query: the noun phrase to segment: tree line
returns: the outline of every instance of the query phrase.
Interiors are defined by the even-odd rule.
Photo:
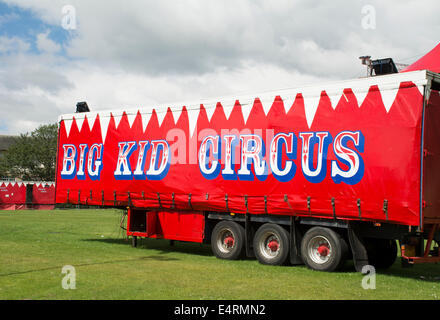
[[[30,133],[22,134],[14,138],[14,142],[0,159],[0,177],[17,178],[26,181],[55,181],[58,124],[54,124],[42,125]]]

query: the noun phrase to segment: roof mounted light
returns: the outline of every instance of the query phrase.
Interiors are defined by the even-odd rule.
[[[89,108],[86,102],[78,102],[76,105],[76,113],[89,112],[90,112]]]

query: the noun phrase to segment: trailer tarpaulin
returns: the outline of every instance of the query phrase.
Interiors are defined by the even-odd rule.
[[[293,215],[391,222],[410,225],[420,225],[420,212],[422,124],[424,87],[427,83],[427,71],[417,71],[272,92],[241,97],[232,97],[192,104],[169,105],[138,109],[64,115],[60,117],[56,186],[56,203],[64,203],[117,206],[128,205],[140,208],[217,211],[243,213]]]

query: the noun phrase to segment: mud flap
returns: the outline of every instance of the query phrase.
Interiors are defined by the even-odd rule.
[[[246,257],[251,258],[255,257],[255,255],[252,246],[252,233],[251,226],[250,217],[249,213],[246,213],[245,218],[245,247]]]
[[[359,236],[359,225],[354,222],[349,222],[348,225],[348,235],[349,241],[353,256],[354,265],[357,272],[362,272],[363,267],[369,264],[367,251],[363,240],[361,236]]]
[[[304,264],[304,263],[301,257],[300,251],[301,235],[298,228],[297,229],[295,218],[291,216],[290,221],[290,263],[293,265],[297,265]]]

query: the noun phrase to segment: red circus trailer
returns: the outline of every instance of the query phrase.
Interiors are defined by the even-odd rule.
[[[210,243],[216,257],[235,260],[243,255],[254,256],[263,264],[305,263],[311,269],[331,271],[341,266],[351,256],[358,271],[366,264],[387,268],[395,261],[397,254],[396,239],[401,243],[403,264],[440,261],[438,247],[430,248],[439,241],[440,205],[440,113],[440,75],[427,71],[416,71],[250,95],[224,98],[213,101],[94,113],[78,113],[60,116],[56,185],[56,202],[128,208],[127,233],[136,242],[136,237],[144,237]]]

